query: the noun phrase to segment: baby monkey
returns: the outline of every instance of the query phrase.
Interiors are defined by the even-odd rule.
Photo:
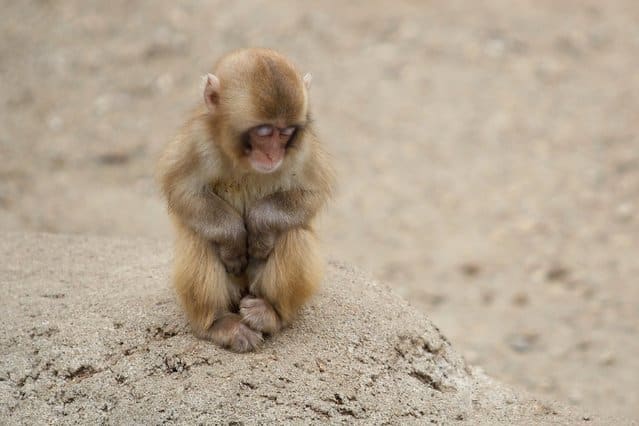
[[[302,77],[288,59],[271,49],[244,49],[225,55],[205,78],[204,99],[163,154],[159,166],[159,179],[176,231],[175,258],[173,284],[195,334],[237,352],[252,351],[261,344],[264,334],[273,334],[291,321],[303,303],[312,295],[322,278],[323,266],[313,227],[314,219],[331,194],[333,175],[322,146],[314,134],[308,104],[309,74]]]

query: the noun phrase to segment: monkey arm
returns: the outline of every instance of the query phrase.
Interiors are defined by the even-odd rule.
[[[243,219],[230,205],[211,190],[209,186],[204,186],[194,191],[191,184],[181,183],[166,191],[169,205],[169,210],[174,214],[187,226],[204,238],[216,244],[220,258],[229,273],[240,274],[244,269],[247,262],[246,254],[247,240],[247,234]]]
[[[249,211],[247,218],[247,226],[249,233],[249,255],[258,259],[262,259],[267,257],[280,234],[290,229],[307,225],[323,205],[327,196],[320,191],[303,189],[293,189],[291,190],[277,192],[266,197],[257,202]]]

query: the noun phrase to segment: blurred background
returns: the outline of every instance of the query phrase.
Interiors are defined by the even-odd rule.
[[[314,76],[311,100],[320,134],[333,156],[339,175],[339,192],[323,221],[325,246],[331,258],[350,262],[371,273],[435,321],[467,360],[511,385],[594,412],[639,417],[639,134],[639,4],[636,0],[422,1],[145,1],[0,1],[0,231],[30,231],[148,237],[171,241],[171,229],[152,176],[156,157],[200,98],[200,78],[220,55],[239,46],[276,47]]]

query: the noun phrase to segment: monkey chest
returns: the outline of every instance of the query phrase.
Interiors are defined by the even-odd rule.
[[[213,192],[221,198],[243,216],[257,201],[277,191],[277,188],[267,187],[260,185],[252,185],[247,182],[220,182],[212,184]]]

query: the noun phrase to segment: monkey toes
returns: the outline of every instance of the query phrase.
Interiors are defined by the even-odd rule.
[[[250,296],[245,296],[240,303],[240,314],[242,318],[242,321],[253,329],[264,333],[273,334],[281,328],[281,323],[278,315],[270,303],[263,299]]]
[[[243,323],[240,316],[236,314],[228,314],[218,319],[209,330],[200,337],[207,338],[220,345],[236,352],[246,352],[251,351],[259,347],[263,340],[261,332],[255,330]]]
[[[250,328],[246,325],[242,323],[239,323],[235,332],[231,338],[228,347],[233,351],[241,353],[251,351],[260,346],[263,340],[261,333]]]

